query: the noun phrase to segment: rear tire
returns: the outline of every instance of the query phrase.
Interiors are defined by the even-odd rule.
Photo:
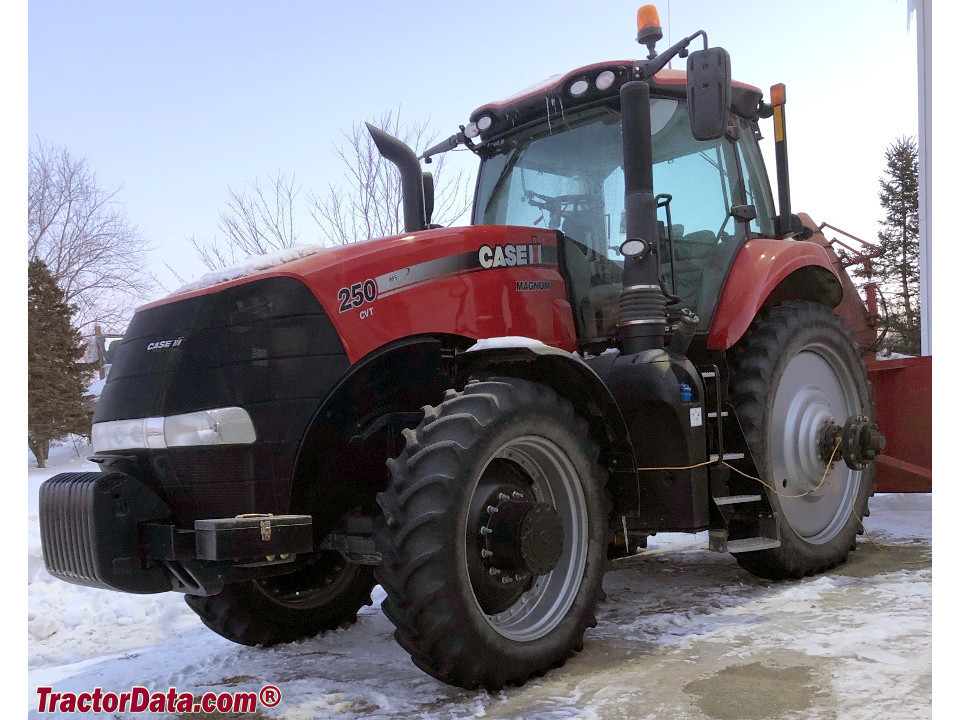
[[[405,430],[406,447],[396,459],[388,462],[394,482],[377,498],[384,514],[375,527],[375,540],[384,559],[375,573],[387,596],[381,607],[396,627],[395,637],[421,669],[441,681],[470,689],[479,685],[492,690],[527,680],[563,663],[573,651],[581,649],[586,627],[594,627],[605,556],[605,476],[597,465],[598,449],[588,438],[587,423],[575,414],[572,404],[543,385],[513,378],[468,383],[463,392],[448,391],[442,404],[425,408],[425,417],[416,431]]]
[[[218,594],[210,596],[185,595],[185,601],[210,630],[238,644],[269,646],[313,637],[323,632],[356,622],[358,610],[365,605],[371,605],[371,592],[375,584],[372,567],[348,562],[337,552],[325,551],[317,555],[313,564],[286,575],[229,584]]]
[[[764,488],[771,507],[780,517],[780,548],[735,554],[738,563],[752,574],[771,579],[798,578],[827,570],[844,562],[856,541],[873,487],[874,466],[858,472],[848,468],[837,450],[834,466],[818,490],[826,465],[818,453],[815,440],[817,429],[828,419],[842,425],[850,415],[875,416],[865,367],[848,328],[830,309],[814,302],[785,302],[760,314],[738,347],[731,371],[731,398],[763,480],[777,489]],[[744,487],[755,493],[756,482],[744,480]]]

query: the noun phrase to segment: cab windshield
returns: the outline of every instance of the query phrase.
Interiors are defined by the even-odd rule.
[[[615,325],[614,301],[619,297],[623,261],[617,250],[626,238],[620,112],[610,107],[595,107],[546,122],[506,143],[499,154],[486,158],[480,170],[473,223],[517,225],[561,230],[569,243],[565,255],[574,290],[589,306],[586,319],[577,317],[588,337],[610,335]],[[665,288],[681,299],[670,309],[693,308],[707,324],[716,301],[704,302],[704,296],[715,295],[744,236],[745,226],[732,220],[730,207],[744,203],[744,192],[735,145],[729,140],[695,141],[691,134],[685,102],[657,97],[651,101],[655,193],[669,193],[670,227],[673,240],[675,279],[671,271],[666,233],[666,209],[658,210],[663,226],[660,259]]]

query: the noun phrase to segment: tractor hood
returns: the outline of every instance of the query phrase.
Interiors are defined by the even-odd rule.
[[[497,283],[552,281],[551,289],[562,296],[562,277],[558,274],[557,235],[553,230],[524,227],[485,225],[425,230],[331,248],[300,246],[268,256],[251,258],[235,268],[210,273],[165,298],[139,308],[136,318],[171,303],[181,303],[208,295],[231,296],[230,305],[243,304],[242,286],[273,278],[291,278],[309,290],[333,324],[351,362],[400,336],[421,332],[456,332],[468,337],[500,336],[503,332],[483,329],[477,324],[482,319],[502,316],[500,292],[476,299],[470,290],[478,277],[491,275],[482,271],[504,269],[511,271]],[[472,307],[490,301],[497,305],[488,309]],[[546,321],[553,327],[552,312],[547,307]]]
[[[179,288],[166,297],[138,308],[137,313],[157,306],[227,289],[236,285],[270,277],[284,276],[298,278],[310,286],[312,281],[324,277],[347,275],[354,266],[362,266],[386,253],[392,256],[427,250],[426,246],[445,239],[449,235],[461,237],[465,228],[442,228],[414,233],[406,233],[333,247],[301,244],[269,254],[249,257],[237,265],[209,272]]]

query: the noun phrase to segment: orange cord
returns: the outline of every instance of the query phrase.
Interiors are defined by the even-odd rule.
[[[719,460],[719,463],[748,479],[754,480],[770,490],[779,497],[787,499],[796,499],[804,497],[819,490],[825,482],[833,463],[841,442],[838,440],[819,484],[814,488],[804,493],[797,495],[785,495],[781,493],[773,486],[756,477],[742,471],[723,460]],[[884,555],[895,562],[902,565],[923,564],[931,563],[932,559],[913,561],[907,561],[899,560],[888,553],[870,534],[866,529],[862,519],[853,511],[854,518],[856,517],[864,533],[873,545]],[[637,468],[638,471],[674,470],[690,470],[714,463],[710,460],[693,465],[678,467],[659,467]]]
[[[722,464],[743,476],[758,482],[772,491],[778,496],[787,499],[795,499],[804,497],[819,490],[823,485],[832,467],[837,452],[842,441],[838,440],[827,464],[821,480],[816,487],[808,491],[798,495],[785,495],[781,493],[774,487],[768,484],[759,478],[750,475],[721,460]]]

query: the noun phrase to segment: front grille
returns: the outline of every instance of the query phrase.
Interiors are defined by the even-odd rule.
[[[162,417],[218,407],[242,407],[250,412],[261,435],[257,414],[261,405],[267,413],[309,398],[313,406],[305,408],[285,440],[299,439],[317,406],[350,365],[339,337],[316,297],[301,281],[288,277],[270,277],[137,311],[121,342],[114,344],[111,370],[95,409],[94,422],[143,417]],[[156,342],[177,340],[178,344],[162,349],[150,349]]]

